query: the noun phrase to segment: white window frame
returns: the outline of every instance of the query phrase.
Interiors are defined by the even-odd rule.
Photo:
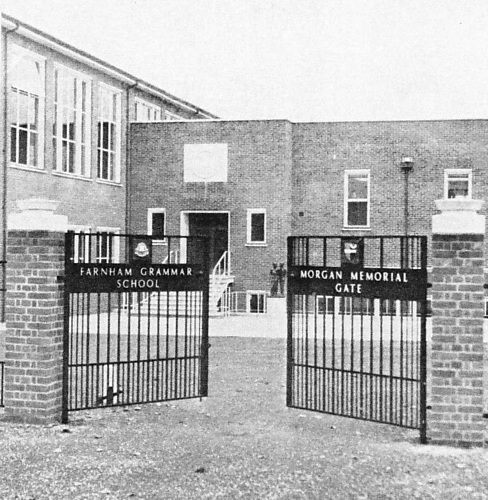
[[[356,170],[346,170],[344,176],[344,228],[351,229],[370,229],[371,195],[370,197],[371,186],[371,175],[369,169],[360,169]],[[348,225],[349,206],[349,202],[367,202],[367,220],[366,225]],[[367,177],[368,181],[367,190],[367,198],[349,199],[349,178],[357,176]]]
[[[80,96],[80,100],[75,103],[76,115],[76,135],[74,141],[68,141],[69,144],[74,143],[75,149],[75,171],[71,172],[63,170],[62,160],[63,154],[63,144],[64,140],[62,136],[63,112],[67,107],[59,98],[59,89],[55,89],[54,96],[54,123],[57,129],[53,135],[53,143],[57,144],[54,150],[56,152],[54,165],[56,173],[87,178],[91,178],[91,137],[92,125],[91,121],[92,117],[92,80],[86,75],[65,66],[56,63],[53,70],[76,79],[77,96]],[[81,89],[84,82],[86,85],[86,95],[85,110],[83,113],[81,97]],[[82,116],[84,112],[85,118],[84,142],[82,142]],[[85,151],[85,165],[82,164],[82,158],[81,149],[84,145]],[[56,94],[58,94],[58,101],[56,101]],[[53,84],[56,85],[56,77]]]
[[[163,231],[166,236],[167,230],[167,222],[166,209],[162,208],[147,208],[147,234],[151,236],[153,235],[153,228],[152,224],[153,220],[152,216],[156,213],[164,213],[164,224]],[[156,244],[166,244],[166,238],[162,239],[154,240],[153,243]]]
[[[444,169],[444,198],[448,200],[449,182],[451,180],[455,180],[456,176],[461,174],[465,175],[468,174],[468,179],[467,177],[468,185],[468,196],[463,199],[472,199],[472,169]]]
[[[101,182],[116,183],[120,183],[121,165],[121,127],[122,114],[121,110],[122,100],[121,98],[122,94],[121,90],[120,90],[100,82],[98,90],[98,102],[97,125],[97,180]],[[112,174],[105,178],[99,175],[102,171],[102,156],[99,152],[105,152],[112,153],[112,151],[104,149],[100,147],[100,132],[98,124],[103,123],[105,117],[103,115],[103,92],[108,92],[115,96],[117,108],[116,113],[115,122],[109,122],[115,124],[115,134],[116,132],[115,148],[113,152],[114,158],[114,166]],[[109,175],[110,173],[110,166],[109,168]]]
[[[89,250],[89,237],[84,238],[83,245],[83,251],[84,257],[80,258],[80,251],[79,238],[83,233],[87,235],[91,233],[91,229],[89,226],[79,225],[68,225],[68,231],[72,231],[75,232],[74,244],[73,253],[73,263],[81,263],[90,261]]]
[[[155,122],[162,121],[163,111],[161,107],[140,98],[135,98],[134,103],[134,122]],[[149,116],[144,119],[138,118],[138,106],[145,108]]]
[[[262,246],[267,245],[267,216],[266,209],[263,209],[247,209],[247,233],[246,244],[252,246]],[[251,239],[252,235],[252,216],[255,214],[264,214],[264,241],[255,241]]]
[[[95,262],[101,264],[116,263],[120,263],[120,237],[113,238],[113,257],[112,261],[108,262],[102,261],[98,254],[98,246],[95,247]],[[113,227],[96,227],[96,233],[105,233],[117,235],[120,235],[122,229]],[[96,245],[98,245],[97,236],[92,236],[93,237]]]
[[[180,121],[184,120],[184,118],[174,113],[164,110],[164,119],[167,121]]]
[[[8,118],[9,139],[8,144],[8,156],[10,165],[26,169],[38,171],[44,169],[45,112],[46,86],[46,58],[38,54],[16,44],[9,43],[7,48],[8,52],[8,60],[10,65],[18,64],[27,59],[39,64],[41,73],[41,95],[37,96],[39,100],[37,142],[37,165],[29,164],[30,149],[27,145],[27,164],[19,163],[16,161],[11,161],[11,143],[12,125],[10,122],[10,115],[11,109],[9,109]],[[13,87],[9,73],[14,70],[14,66],[9,66],[7,70],[8,93],[7,106],[11,107]],[[19,114],[19,108],[17,104],[16,109],[17,119],[15,127],[16,131],[21,129],[18,122]],[[17,100],[19,92],[32,96],[36,95],[24,89],[17,89]],[[19,142],[17,139],[16,144],[18,149]],[[16,151],[16,159],[18,159],[18,154]],[[30,135],[28,133],[28,145]]]
[[[249,314],[263,314],[267,313],[267,300],[268,294],[266,291],[262,290],[247,290],[246,293],[246,313]],[[262,296],[263,298],[263,311],[251,312],[251,300],[253,295]],[[259,297],[258,300],[259,302]]]

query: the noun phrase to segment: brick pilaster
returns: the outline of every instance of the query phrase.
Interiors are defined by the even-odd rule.
[[[428,417],[430,438],[433,443],[463,446],[484,446],[485,421],[483,419],[483,376],[484,268],[484,236],[479,234],[434,234],[432,245],[432,325],[431,368],[431,410]]]
[[[46,423],[59,420],[61,416],[63,341],[63,304],[62,285],[57,278],[64,273],[64,233],[40,230],[13,230],[8,232],[7,253],[8,257],[7,274],[6,331],[5,348],[5,411],[6,419],[34,423]]]

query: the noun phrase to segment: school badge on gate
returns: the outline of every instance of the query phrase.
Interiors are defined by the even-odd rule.
[[[349,266],[362,267],[364,264],[364,238],[341,238],[341,266]]]
[[[134,238],[131,242],[131,247],[130,258],[131,262],[147,263],[151,263],[152,259],[152,243],[151,239]]]

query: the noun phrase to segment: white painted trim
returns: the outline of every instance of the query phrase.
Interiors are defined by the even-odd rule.
[[[118,235],[121,233],[121,229],[117,227],[108,227],[98,226],[94,229],[96,233],[108,233]],[[117,237],[113,239],[114,245],[113,251],[114,255],[114,263],[120,263],[120,238]]]
[[[49,48],[74,60],[82,63],[88,66],[129,85],[137,85],[139,89],[165,101],[173,103],[177,106],[213,119],[213,116],[205,111],[199,108],[183,102],[154,86],[116,68],[103,61],[97,59],[46,34],[38,32],[23,24],[8,20],[3,17],[1,22],[3,27],[10,29],[15,29],[16,33],[45,47]]]
[[[264,290],[246,290],[246,312],[247,314],[251,314],[251,301],[252,295],[264,296],[263,297],[263,303],[264,309],[262,312],[252,313],[253,314],[263,314],[267,313],[267,302],[268,292]]]
[[[464,199],[472,199],[472,169],[444,169],[444,199],[448,199],[448,182],[451,175],[455,177],[457,173],[458,174],[468,174],[468,196]]]
[[[355,169],[353,170],[345,170],[344,175],[344,229],[355,229],[353,230],[370,229],[371,200],[371,174],[370,169]],[[353,200],[359,202],[367,202],[367,224],[364,226],[356,226],[348,224],[348,216],[349,192],[348,188],[349,184],[349,176],[367,176],[368,181],[367,190],[367,199],[359,199]]]
[[[139,97],[134,98],[134,118],[130,121],[137,123],[157,122],[162,121],[163,108],[161,106],[154,104]],[[145,106],[153,111],[159,111],[160,115],[159,120],[143,119],[145,120],[138,120],[137,115],[137,104]]]
[[[8,132],[6,142],[7,154],[10,165],[16,165],[33,170],[44,170],[45,152],[45,134],[46,90],[46,57],[10,41],[8,41],[6,50],[8,51],[9,56],[7,60],[7,73],[6,77],[7,81],[7,116],[10,115],[10,95],[12,86],[9,75],[15,66],[9,66],[16,58],[12,56],[18,55],[20,61],[27,59],[40,63],[41,73],[42,95],[39,95],[39,111],[38,150],[37,166],[25,165],[10,161],[11,155],[11,124],[7,123]],[[27,89],[20,89],[25,91]]]
[[[59,63],[54,63],[54,71],[58,71],[66,73],[76,79],[77,95],[81,96],[81,83],[84,82],[87,90],[86,95],[85,154],[86,158],[86,174],[82,175],[81,152],[81,121],[82,111],[81,100],[77,105],[77,111],[76,132],[78,136],[75,141],[76,147],[75,173],[62,171],[62,136],[61,132],[62,128],[62,120],[59,119],[63,112],[63,106],[57,109],[58,116],[53,117],[57,127],[56,136],[53,136],[57,143],[57,151],[56,160],[52,172],[56,174],[61,174],[73,178],[88,180],[92,180],[92,138],[93,124],[92,120],[93,112],[93,106],[92,93],[93,81],[91,77],[81,72]],[[56,90],[54,88],[53,97],[53,102],[56,105],[54,98]],[[53,115],[56,107],[53,105]],[[53,84],[55,85],[56,79],[54,78]]]
[[[247,209],[246,224],[247,231],[246,232],[246,246],[263,246],[267,245],[267,216],[266,209],[262,208]],[[252,231],[252,225],[251,223],[253,214],[264,214],[264,240],[260,241],[255,241],[251,239]]]
[[[147,208],[147,234],[151,236],[153,235],[152,215],[156,213],[164,213],[164,219],[163,232],[166,236],[167,232],[167,223],[166,208]],[[156,244],[161,243],[165,243],[166,239],[165,238],[152,241]]]
[[[228,236],[228,245],[227,249],[229,253],[229,269],[231,269],[231,229],[231,212],[226,210],[185,210],[180,212],[180,235],[185,236],[189,236],[189,222],[188,215],[192,213],[196,213],[211,214],[216,213],[227,214],[228,228],[227,226]],[[185,260],[182,260],[183,263],[186,262],[186,241],[182,238],[181,245],[181,258],[184,256]]]
[[[103,82],[99,82],[98,89],[98,103],[97,124],[102,120],[101,112],[102,108],[101,104],[102,100],[102,91],[104,90],[112,93],[116,96],[117,104],[116,123],[115,121],[116,131],[116,135],[114,171],[114,179],[103,179],[98,176],[98,170],[100,166],[97,157],[96,177],[98,181],[101,181],[117,183],[121,183],[121,151],[122,117],[122,91],[112,86],[108,85]],[[99,138],[97,134],[97,142],[96,149],[98,154],[98,146]]]

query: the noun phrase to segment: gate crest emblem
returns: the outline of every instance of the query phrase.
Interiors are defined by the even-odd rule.
[[[341,238],[341,266],[357,266],[359,267],[364,265],[364,242],[363,238]]]

